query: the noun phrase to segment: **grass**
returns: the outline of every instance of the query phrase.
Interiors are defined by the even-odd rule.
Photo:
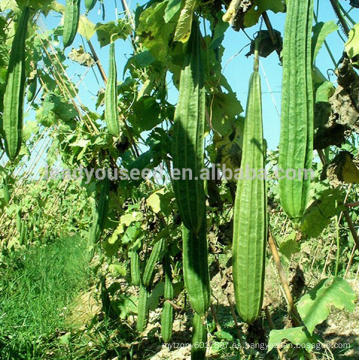
[[[81,290],[87,289],[89,281],[89,259],[85,241],[78,237],[67,237],[59,240],[49,245],[38,247],[25,251],[20,254],[7,254],[1,259],[0,266],[0,356],[1,360],[10,359],[34,359],[49,358],[49,348],[58,346],[58,338],[65,334],[69,327],[65,322],[66,315],[73,299],[78,295]]]

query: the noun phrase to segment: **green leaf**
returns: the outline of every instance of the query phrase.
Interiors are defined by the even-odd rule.
[[[156,59],[154,57],[151,53],[151,52],[146,50],[131,57],[128,61],[125,67],[124,72],[132,65],[136,68],[143,68],[147,67],[153,63]]]
[[[317,23],[313,28],[312,47],[312,54],[313,62],[315,62],[315,60],[321,47],[323,44],[327,36],[338,29],[338,25],[333,21],[330,21],[325,23],[321,22]]]
[[[160,211],[167,216],[171,214],[172,208],[171,200],[173,199],[173,195],[172,193],[166,192],[165,188],[163,188],[159,190],[150,195],[146,201],[148,207],[149,206],[155,213],[159,213]]]
[[[334,278],[324,279],[309,292],[300,299],[297,305],[298,311],[305,325],[311,334],[313,332],[316,326],[324,321],[328,316],[332,306],[333,306],[341,310],[345,309],[351,312],[354,312],[356,295],[351,287],[344,279],[337,277]]]
[[[50,6],[53,1],[54,0],[31,0],[31,8],[37,11],[39,10],[46,13],[50,10]],[[24,7],[29,5],[29,0],[16,0],[17,3],[20,8],[24,8]]]
[[[301,221],[301,231],[307,235],[311,237],[316,237],[320,235],[323,230],[331,221],[332,217],[333,217],[343,211],[345,207],[342,203],[343,199],[343,196],[340,190],[336,189],[328,189],[323,191],[318,194],[318,199],[313,202],[306,211]]]
[[[225,340],[232,341],[234,340],[233,336],[229,333],[224,331],[218,331],[213,334],[219,339]]]
[[[146,96],[142,96],[133,106],[133,111],[136,117],[136,123],[137,131],[141,132],[153,129],[157,125],[162,122],[162,118],[160,117],[161,109],[159,104],[154,97]],[[133,125],[135,126],[134,121],[133,120]]]
[[[177,22],[173,19],[167,23],[164,20],[165,10],[167,6],[167,1],[153,4],[140,14],[139,22],[136,33],[139,37],[140,41],[151,53],[156,59],[162,62],[166,62],[167,58],[168,58],[170,49],[169,44],[171,42],[174,30]]]
[[[69,345],[70,343],[71,333],[66,333],[66,334],[59,337],[59,343],[63,345]]]
[[[329,102],[329,98],[335,93],[335,88],[332,82],[328,81],[325,81],[317,88],[316,93],[316,97],[315,102],[317,103],[322,102],[327,103]]]
[[[136,302],[137,304],[137,298],[134,296],[126,296],[120,295],[120,299],[117,300],[116,303],[117,308],[120,310],[120,317],[121,319],[125,319],[131,314],[137,314],[137,307]]]
[[[250,27],[256,24],[263,13],[265,11],[271,10],[275,13],[281,12],[285,12],[285,2],[282,0],[254,0],[250,6],[246,9],[246,4],[242,4],[242,2],[238,0],[232,0],[226,13],[223,17],[224,21],[228,21],[237,31],[241,28],[245,28]],[[244,10],[244,6],[245,8],[245,13]]]
[[[25,142],[29,140],[33,134],[37,133],[38,129],[37,121],[27,121],[24,125],[24,127],[22,137]]]
[[[292,328],[278,330],[271,330],[269,337],[268,344],[268,353],[274,348],[280,345],[283,340],[285,339],[289,341],[295,345],[298,345],[304,348],[309,352],[311,352],[313,348],[312,344],[314,344],[314,340],[310,339],[307,335],[305,327],[296,327]]]
[[[97,35],[97,37],[101,47],[108,45],[110,42],[110,40],[114,41],[119,38],[125,40],[131,32],[131,26],[127,21],[123,19],[119,19],[117,23],[112,21],[104,24],[98,23],[95,28]]]
[[[83,15],[81,15],[79,21],[79,23],[78,32],[83,36],[89,41],[95,33],[96,32],[96,28],[95,24],[91,22],[88,18]]]
[[[231,130],[236,116],[237,116],[243,112],[243,109],[234,92],[229,93],[217,93],[213,95],[212,102],[212,122],[211,124],[214,129],[223,136],[224,136]]]
[[[351,59],[358,55],[359,55],[359,23],[358,23],[354,25],[354,26],[350,31],[348,40],[345,44],[345,50]]]
[[[280,244],[279,249],[279,250],[290,262],[291,258],[291,255],[300,251],[300,246],[298,242],[296,240],[296,232],[294,231]]]
[[[174,38],[175,41],[179,41],[185,43],[187,42],[190,36],[193,17],[194,12],[198,4],[198,0],[185,0],[185,4],[183,9],[181,11],[179,19],[176,28]]]
[[[123,277],[126,276],[126,266],[123,264],[110,264],[108,270],[109,268],[110,273],[115,277],[119,276]]]
[[[182,0],[169,0],[167,6],[165,10],[164,19],[167,24],[169,22],[177,15],[181,8]]]
[[[147,302],[148,308],[148,309],[154,311],[158,308],[159,304],[159,298],[164,295],[164,282],[160,282],[156,284],[153,290],[148,298],[148,304]]]
[[[224,34],[230,25],[228,23],[223,21],[222,17],[223,13],[219,12],[216,16],[216,24],[213,30],[213,33],[210,45],[209,47],[212,49],[217,49],[221,44],[224,38]]]

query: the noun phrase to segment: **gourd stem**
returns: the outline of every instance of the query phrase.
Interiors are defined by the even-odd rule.
[[[254,57],[254,72],[258,72],[259,66],[259,41],[260,41],[259,37],[255,40]]]

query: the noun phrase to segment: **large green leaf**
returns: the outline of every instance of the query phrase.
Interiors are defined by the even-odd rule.
[[[181,8],[182,0],[169,0],[167,6],[165,10],[164,19],[167,24],[169,22],[177,15]]]
[[[327,36],[338,29],[338,25],[333,21],[330,21],[325,23],[321,22],[317,23],[313,28],[312,47],[312,56],[314,62],[316,58],[320,49],[324,42]]]
[[[88,18],[83,15],[81,15],[79,21],[78,32],[83,36],[89,41],[95,33],[96,29],[96,28],[95,24],[91,22]]]
[[[162,212],[165,216],[169,216],[171,214],[173,207],[173,203],[172,205],[171,201],[174,200],[174,196],[171,192],[166,192],[165,188],[161,188],[161,189],[156,191],[148,197],[147,201],[146,199],[147,206],[151,207],[152,211],[156,213]]]
[[[166,23],[164,20],[165,11],[168,3],[166,1],[158,3],[154,3],[140,14],[138,27],[137,28],[136,33],[139,37],[140,41],[151,53],[156,59],[165,63],[169,55],[170,49],[169,44],[172,39],[176,24],[175,18]]]
[[[131,32],[131,28],[130,23],[123,19],[119,19],[117,23],[112,21],[104,24],[98,23],[95,28],[97,35],[97,37],[101,47],[108,45],[110,42],[110,40],[114,41],[119,38],[125,40]],[[88,36],[92,33],[89,31]]]
[[[231,130],[236,116],[237,116],[243,112],[243,109],[234,92],[230,93],[220,93],[220,92],[213,95],[211,102],[212,107],[211,112],[211,126],[219,133],[224,136]]]
[[[285,4],[284,0],[255,0],[251,3],[247,4],[239,0],[232,0],[226,13],[223,17],[224,21],[228,21],[237,31],[241,28],[245,28],[250,27],[254,25],[258,22],[260,16],[266,11],[270,10],[276,13],[285,11]]]
[[[340,213],[344,209],[344,205],[342,204],[343,196],[340,190],[336,189],[328,189],[321,192],[320,193],[317,200],[314,201],[306,211],[301,221],[301,231],[307,235],[311,237],[315,237],[319,236],[325,227],[331,222],[331,218]]]
[[[298,242],[296,240],[296,233],[294,230],[292,233],[287,236],[285,240],[280,243],[279,250],[290,262],[291,259],[291,255],[300,251],[300,246]]]
[[[359,55],[359,23],[358,23],[354,25],[354,26],[350,31],[348,40],[345,44],[345,50],[351,59],[358,55]]]
[[[354,310],[355,305],[356,295],[351,287],[344,279],[337,277],[334,278],[324,279],[308,293],[303,296],[298,302],[297,307],[299,313],[305,325],[311,334],[317,325],[324,321],[328,316],[332,307],[333,306],[341,310],[346,309],[351,312]]]
[[[142,96],[138,101],[134,103],[133,107],[133,111],[135,115],[136,119],[133,119],[132,123],[138,132],[154,129],[153,128],[164,120],[160,117],[161,109],[159,104],[154,97],[146,96]]]
[[[298,345],[310,352],[313,348],[314,340],[309,338],[304,327],[296,327],[292,328],[278,330],[271,330],[269,337],[268,344],[268,352],[274,348],[280,345],[283,340],[285,339],[289,341],[295,345]]]
[[[176,28],[174,38],[175,41],[180,41],[184,43],[186,43],[188,40],[190,36],[193,17],[194,12],[198,2],[197,0],[186,0],[185,3],[184,7],[181,11],[179,19]]]

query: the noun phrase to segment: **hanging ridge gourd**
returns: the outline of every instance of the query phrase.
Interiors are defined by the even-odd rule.
[[[120,133],[119,122],[118,102],[117,81],[117,71],[115,55],[115,43],[110,41],[109,62],[109,74],[105,94],[105,120],[109,131],[113,136],[118,137]]]
[[[79,23],[80,15],[80,6],[81,0],[66,0],[66,4],[65,8],[64,17],[63,40],[64,48],[66,48],[72,44],[75,38],[77,31]]]
[[[191,33],[187,47],[184,65],[180,75],[179,99],[176,107],[175,114],[173,149],[173,165],[176,170],[191,169],[192,179],[188,177],[173,181],[174,191],[183,225],[182,235],[183,245],[183,271],[185,286],[192,308],[200,315],[205,315],[210,305],[210,285],[208,263],[208,253],[206,233],[206,209],[204,187],[204,182],[199,178],[200,172],[204,165],[204,134],[205,112],[205,90],[200,41],[201,35],[198,22],[193,20]]]
[[[203,322],[202,317],[196,313],[194,313],[193,324],[192,342],[191,353],[191,360],[203,360],[206,358],[207,338],[207,330],[206,326]]]
[[[165,301],[161,316],[161,336],[164,342],[167,343],[171,340],[173,324],[174,309],[170,302],[165,300],[172,300],[174,295],[173,294],[172,274],[171,271],[170,258],[167,253],[164,258],[164,270],[165,278],[164,293],[164,297]]]
[[[139,253],[135,250],[129,252],[130,261],[131,269],[131,280],[133,285],[138,286],[139,286],[141,281],[140,268],[140,258]]]
[[[140,285],[139,295],[138,302],[138,310],[137,327],[137,331],[141,332],[145,330],[148,320],[148,296],[149,294],[147,289],[141,282]]]
[[[259,315],[262,306],[264,286],[264,280],[265,248],[267,236],[267,206],[265,177],[258,176],[260,170],[265,169],[265,161],[264,157],[265,147],[263,136],[261,89],[261,83],[258,69],[257,50],[255,50],[255,65],[250,80],[243,139],[243,149],[241,165],[241,170],[244,175],[248,169],[252,169],[255,176],[238,180],[234,209],[234,224],[232,257],[234,290],[237,310],[242,319],[248,323],[253,322]]]
[[[164,239],[160,239],[154,246],[145,267],[143,277],[143,284],[145,287],[149,287],[151,285],[155,268],[156,263],[161,260],[161,255],[163,250],[164,244]]]
[[[3,132],[4,136],[6,153],[11,161],[15,160],[21,148],[23,121],[23,109],[25,86],[26,77],[25,72],[25,52],[26,54],[25,44],[30,11],[29,7],[25,7],[20,17],[14,38],[12,44],[6,80],[6,86],[3,101]]]
[[[283,70],[281,116],[281,131],[279,149],[279,168],[285,172],[278,174],[284,177],[279,180],[280,201],[284,210],[289,217],[296,222],[300,220],[306,208],[311,178],[303,179],[304,171],[300,174],[302,178],[298,177],[302,169],[311,169],[313,153],[313,134],[314,108],[312,72],[311,40],[313,12],[313,0],[287,0],[287,13],[285,25],[284,45],[282,53],[283,59]],[[296,175],[293,180],[286,178],[286,170],[291,170],[291,176],[295,170]]]
[[[210,282],[208,262],[208,250],[206,234],[206,219],[204,219],[204,223],[198,234],[195,234],[183,226],[183,273],[185,286],[191,306],[196,313],[203,316],[205,315],[210,305]]]
[[[37,90],[37,79],[35,78],[33,79],[32,79],[29,85],[27,93],[27,102],[29,103],[33,101],[35,97]]]
[[[93,245],[99,241],[105,226],[105,222],[106,222],[109,204],[110,188],[110,180],[107,175],[101,183],[101,189],[98,202],[96,198],[93,204],[92,215],[92,222],[89,235],[90,237],[90,245]]]
[[[182,173],[184,169],[191,169],[191,180],[188,170],[183,178],[177,180],[173,180],[173,187],[180,215],[185,226],[196,234],[202,225],[206,210],[205,201],[204,182],[199,179],[200,172],[204,165],[204,135],[205,113],[205,96],[204,73],[202,61],[200,42],[200,32],[198,22],[194,21],[192,25],[192,29],[189,41],[188,41],[184,64],[180,74],[179,97],[175,112],[174,121],[173,144],[172,153],[174,169],[179,169]]]

